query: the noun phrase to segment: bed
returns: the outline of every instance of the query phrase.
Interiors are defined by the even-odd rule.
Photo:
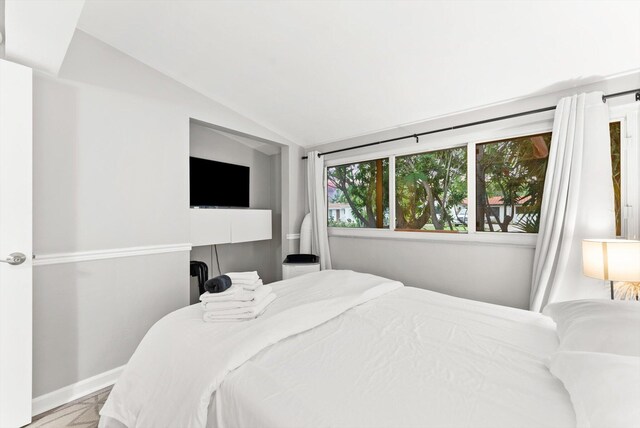
[[[458,298],[411,287],[380,277],[348,271],[323,271],[272,284],[278,298],[259,319],[242,323],[203,323],[199,304],[176,311],[158,322],[147,334],[115,386],[101,414],[100,427],[303,427],[576,427],[575,412],[563,384],[551,374],[545,363],[559,346],[553,320],[541,314]]]

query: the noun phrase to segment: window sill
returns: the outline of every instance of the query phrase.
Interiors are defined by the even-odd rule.
[[[537,234],[488,232],[466,233],[415,232],[407,231],[392,231],[388,229],[352,228],[346,228],[328,227],[328,233],[329,237],[343,237],[369,239],[384,239],[401,240],[420,241],[441,242],[445,243],[467,245],[471,244],[480,245],[515,246],[517,247],[535,248],[537,238]]]

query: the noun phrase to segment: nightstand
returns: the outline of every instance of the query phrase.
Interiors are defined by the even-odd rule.
[[[320,271],[320,263],[282,263],[282,276],[284,280],[292,278],[309,273],[316,272]]]

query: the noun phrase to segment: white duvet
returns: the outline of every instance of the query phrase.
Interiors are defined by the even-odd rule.
[[[263,349],[286,338],[315,327],[360,304],[402,287],[402,283],[375,276],[346,271],[325,271],[278,283],[277,298],[258,319],[237,323],[203,323],[201,305],[194,305],[168,315],[153,326],[140,344],[112,391],[100,415],[130,427],[177,428],[206,427],[208,407],[213,394],[231,370],[236,369]]]
[[[106,421],[119,421],[127,427],[266,427],[575,427],[575,416],[569,397],[560,381],[551,375],[544,362],[559,347],[553,321],[541,314],[456,298],[410,287],[379,277],[347,271],[325,271],[273,284],[278,299],[254,322],[227,325],[202,323],[199,305],[177,311],[160,321],[150,330],[119,380],[101,413]]]
[[[576,427],[575,415],[570,399],[561,382],[550,373],[545,363],[558,346],[555,325],[550,318],[537,313],[457,298],[411,287],[404,287],[351,310],[305,333],[291,337],[261,352],[227,377],[215,394],[218,428],[243,427],[277,428],[294,427],[424,427],[550,428]]]

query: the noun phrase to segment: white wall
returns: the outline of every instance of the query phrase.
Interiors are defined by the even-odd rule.
[[[405,285],[423,288],[461,297],[521,308],[528,308],[529,290],[534,248],[495,245],[465,244],[441,242],[426,242],[406,240],[330,237],[330,244],[333,269],[349,269],[376,274],[402,281]]]
[[[34,282],[33,393],[36,397],[125,364],[149,328],[163,315],[187,304],[188,270],[188,252],[171,253],[35,267]]]
[[[189,120],[180,120],[181,112],[175,107],[146,98],[86,85],[76,85],[39,74],[34,80],[34,254],[45,254],[188,242],[188,144]]]
[[[34,82],[34,252],[36,258],[53,254],[75,255],[90,251],[189,243],[188,187],[189,122],[193,118],[283,144],[291,144],[286,139],[216,103],[85,34],[77,30],[58,77],[37,73]],[[39,396],[125,364],[148,327],[165,314],[189,303],[189,251],[177,251],[171,253],[36,266],[34,270],[34,395]],[[269,165],[265,175],[276,173]],[[267,164],[278,164],[280,159],[273,159]]]
[[[402,280],[405,284],[467,298],[528,309],[534,249],[532,245],[488,244],[467,242],[455,243],[439,241],[330,236],[330,247],[333,266],[338,269],[352,269]],[[562,96],[584,91],[601,90],[608,94],[640,87],[640,73],[636,72],[622,77],[584,86],[577,87],[542,96],[531,97],[460,114],[405,126],[395,129],[311,148],[309,150],[327,151],[494,117],[555,105]],[[411,139],[354,151],[325,156],[326,161],[348,160],[385,155],[385,151],[427,150],[453,142],[490,141],[497,135],[509,135],[511,129],[529,129],[533,132],[552,129],[553,111],[544,114],[505,121],[482,126],[421,137],[419,146]],[[625,98],[608,100],[610,106],[633,102],[633,94]]]
[[[6,33],[5,32],[5,0],[0,0],[0,33],[2,33],[4,39]],[[3,43],[1,44],[0,45],[0,57],[4,58],[5,54],[5,44]]]
[[[250,208],[272,210],[272,239],[265,241],[217,245],[221,272],[256,270],[266,283],[275,281],[281,278],[281,236],[280,231],[281,201],[279,197],[279,190],[281,186],[280,167],[280,155],[268,155],[242,144],[205,126],[195,123],[190,124],[190,155],[197,157],[246,166],[250,167]],[[210,277],[218,275],[215,254],[209,246],[194,248],[191,253],[191,260],[198,260],[207,263]],[[194,277],[192,283],[191,301],[196,302],[197,283]]]

